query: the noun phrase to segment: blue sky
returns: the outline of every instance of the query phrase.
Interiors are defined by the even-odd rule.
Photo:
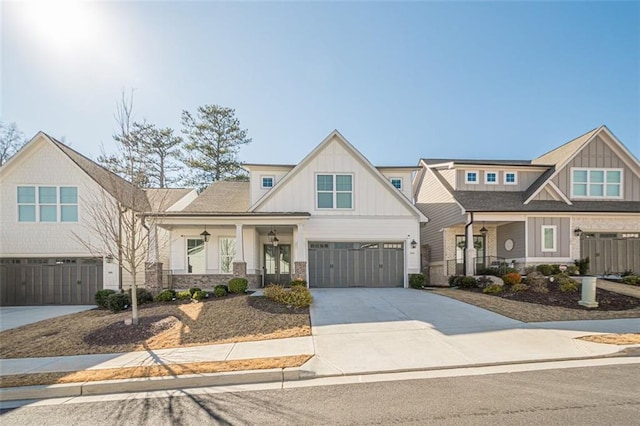
[[[376,165],[415,165],[419,157],[531,159],[603,123],[638,157],[640,153],[640,2],[399,2],[264,3],[174,2],[60,3],[2,2],[2,37],[1,114],[3,122],[16,122],[28,137],[41,130],[62,138],[77,150],[94,158],[102,146],[111,151],[115,105],[122,89],[134,89],[135,117],[180,130],[180,111],[211,103],[232,107],[254,142],[240,151],[240,159],[247,162],[296,163],[336,128]]]

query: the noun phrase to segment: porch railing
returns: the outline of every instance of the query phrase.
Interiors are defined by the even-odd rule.
[[[500,276],[506,274],[509,268],[519,269],[515,261],[508,262],[505,258],[494,256],[486,256],[482,258],[474,258],[475,268],[475,274],[478,275],[491,274]],[[463,260],[457,259],[451,259],[446,261],[447,267],[447,276],[456,275],[461,275],[465,274],[465,265]]]

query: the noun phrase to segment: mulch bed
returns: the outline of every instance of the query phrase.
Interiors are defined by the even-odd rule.
[[[597,308],[588,308],[578,304],[581,299],[581,293],[579,289],[577,292],[563,292],[559,290],[559,286],[555,283],[548,283],[549,293],[538,293],[531,290],[516,292],[509,291],[509,286],[504,286],[505,292],[493,295],[506,299],[523,302],[574,309],[593,311],[621,311],[640,307],[640,299],[616,293],[601,289],[596,289],[596,300],[599,305]],[[482,289],[470,289],[466,290],[482,294]]]
[[[84,336],[83,341],[89,345],[108,346],[114,345],[140,343],[169,329],[179,323],[179,319],[172,315],[157,315],[155,316],[145,317],[141,318],[137,326],[126,325],[124,322],[113,323]]]

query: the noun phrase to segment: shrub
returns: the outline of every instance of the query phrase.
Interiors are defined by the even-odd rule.
[[[307,281],[301,278],[297,278],[289,283],[291,288],[298,286],[306,287],[307,285]]]
[[[479,277],[476,280],[478,287],[483,288],[494,283],[491,277],[489,276],[484,275]]]
[[[308,307],[313,301],[311,294],[308,288],[300,286],[295,286],[289,290],[285,289],[279,285],[270,285],[264,289],[263,293],[265,297],[278,303],[298,307]]]
[[[239,293],[241,294],[246,292],[248,285],[248,280],[244,278],[237,277],[231,279],[228,284],[229,290],[230,292],[235,293]]]
[[[474,277],[470,276],[463,276],[465,277],[461,277],[458,281],[458,286],[462,287],[463,288],[473,288],[477,287],[477,281]]]
[[[144,288],[136,288],[137,301],[138,305],[140,305],[153,302],[153,296],[149,291]],[[131,301],[132,290],[130,288],[128,291],[128,295]]]
[[[589,257],[587,257],[583,259],[578,259],[574,260],[574,265],[578,268],[580,276],[581,275],[587,275],[589,270],[589,264],[590,262]]]
[[[190,292],[190,297],[193,297],[194,294],[199,291],[202,291],[201,288],[197,287],[192,287],[188,289],[189,294]]]
[[[639,285],[640,287],[640,276],[636,275],[629,275],[624,277],[623,277],[621,281],[625,284],[635,285]]]
[[[553,275],[554,269],[552,265],[546,264],[541,264],[536,266],[536,271],[537,271],[542,274],[542,275],[547,276]]]
[[[497,284],[492,284],[484,288],[483,293],[488,294],[498,294],[503,292],[503,289],[501,285]]]
[[[579,275],[579,270],[577,266],[573,265],[567,265],[566,273],[573,276]]]
[[[187,290],[188,291],[181,291],[176,294],[176,298],[179,300],[190,300],[192,297],[191,292]]]
[[[635,275],[631,269],[626,269],[621,275],[621,277],[633,276]]]
[[[107,306],[110,311],[114,313],[119,312],[123,310],[128,308],[130,301],[129,295],[125,293],[115,293],[107,296]]]
[[[409,284],[412,288],[417,289],[423,288],[425,280],[425,276],[423,274],[419,273],[417,274],[411,274],[409,277]]]
[[[194,292],[192,296],[193,299],[199,301],[200,301],[208,297],[208,293],[205,291],[199,290],[195,292]]]
[[[175,291],[173,290],[165,290],[163,291],[157,295],[156,300],[162,302],[169,302],[173,300],[175,296]]]
[[[227,294],[228,293],[225,287],[227,286],[223,286],[219,285],[215,287],[213,291],[213,296],[216,297],[225,297]]]
[[[516,272],[512,272],[502,276],[502,279],[505,284],[510,285],[518,284],[520,283],[522,279],[521,275]]]
[[[559,284],[559,287],[560,291],[565,292],[577,292],[579,287],[578,288],[578,283],[574,280],[570,280],[572,281],[564,281]]]
[[[529,288],[526,284],[522,283],[518,283],[511,286],[510,289],[512,292],[516,292],[527,291]]]
[[[532,291],[539,293],[549,293],[548,287],[548,283],[546,278],[541,272],[533,271],[527,275],[526,283]]]
[[[229,288],[228,286],[223,284],[218,284],[220,285],[216,285],[214,289],[216,288],[220,288],[224,289],[225,293],[229,294]]]
[[[448,282],[449,286],[457,286],[459,281],[461,278],[461,276],[452,275],[448,277]]]
[[[98,307],[103,308],[108,308],[107,303],[108,296],[117,293],[113,290],[109,289],[104,289],[102,290],[98,290],[95,295],[95,302]]]

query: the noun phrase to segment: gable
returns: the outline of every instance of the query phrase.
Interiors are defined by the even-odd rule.
[[[608,135],[604,131],[597,135],[587,144],[563,167],[556,173],[552,180],[563,193],[569,198],[571,194],[571,168],[587,168],[620,169],[623,171],[623,200],[628,201],[640,201],[640,177],[638,173],[637,161],[626,152]]]
[[[309,212],[314,215],[367,216],[418,216],[419,214],[404,195],[394,187],[354,149],[335,132],[322,143],[251,209],[257,212]],[[318,174],[343,174],[352,176],[353,198],[353,209],[318,209],[316,203],[316,180]]]

